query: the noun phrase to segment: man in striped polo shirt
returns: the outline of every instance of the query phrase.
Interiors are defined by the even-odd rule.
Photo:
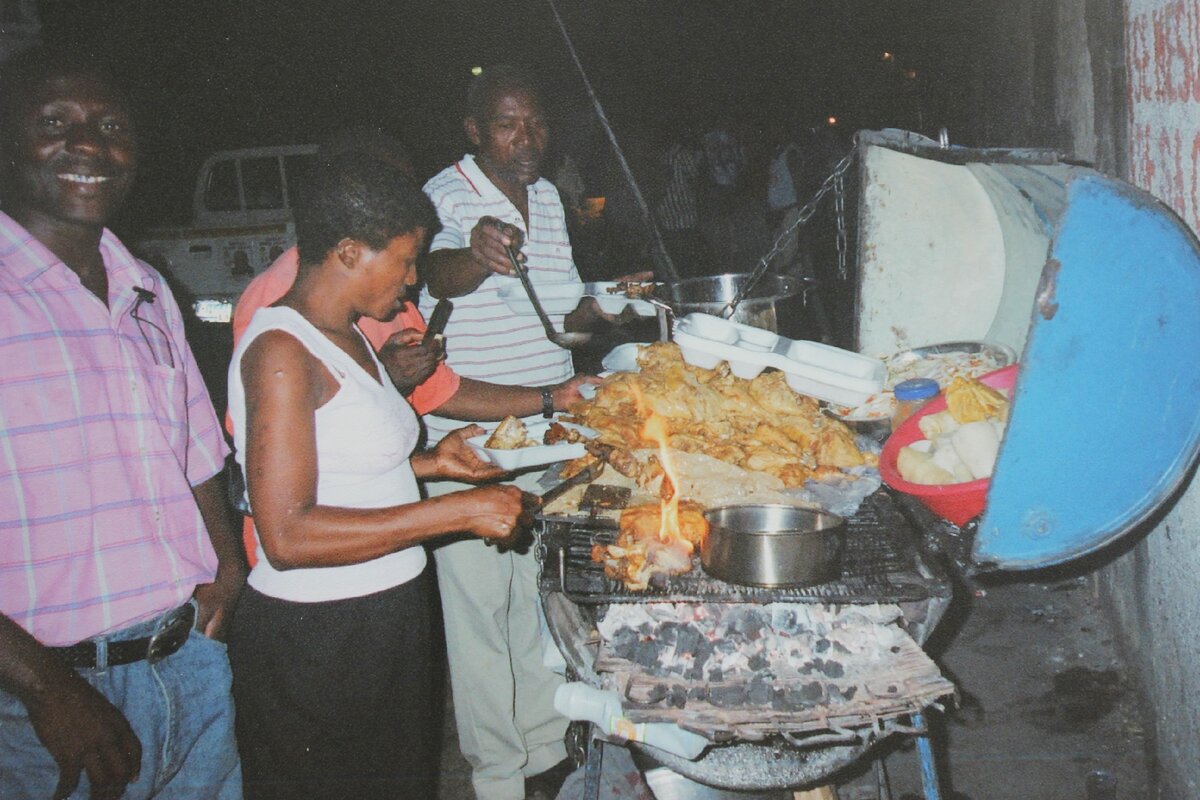
[[[573,375],[571,353],[548,340],[536,316],[515,316],[498,296],[499,289],[516,281],[504,247],[509,246],[520,255],[535,286],[556,282],[579,282],[558,190],[539,174],[549,134],[542,104],[531,77],[520,69],[502,66],[488,68],[472,82],[467,95],[466,135],[477,150],[433,177],[424,187],[438,211],[443,229],[432,238],[420,308],[427,317],[438,297],[452,297],[456,306],[446,331],[447,361],[462,376],[500,384],[535,386],[560,383]],[[479,800],[518,800],[550,790],[566,770],[564,738],[567,721],[553,710],[553,693],[563,679],[542,665],[537,609],[536,564],[531,553],[497,552],[476,539],[443,546],[435,552],[444,616],[454,704],[461,748],[473,769],[473,784]],[[586,296],[571,314],[550,315],[557,329],[585,330],[607,319],[593,299]],[[459,424],[430,414],[425,419],[432,442]],[[539,471],[518,476],[514,483],[536,492]],[[443,482],[427,484],[431,495],[454,490],[458,485]],[[554,411],[547,398],[545,417]]]

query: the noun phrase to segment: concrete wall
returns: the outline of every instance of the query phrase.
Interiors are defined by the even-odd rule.
[[[1155,736],[1162,798],[1200,798],[1200,606],[1197,589],[1200,561],[1200,484],[1194,478],[1154,530],[1130,552],[1102,572],[1102,580],[1131,654],[1135,654],[1143,682],[1155,712]],[[1127,0],[1126,59],[1128,66],[1128,179],[1170,205],[1194,231],[1200,231],[1200,4],[1194,0]]]
[[[956,140],[963,144],[1053,146],[1151,192],[1171,207],[1196,231],[1200,231],[1200,0],[1012,0],[1000,3],[971,0],[943,5],[961,37],[947,54],[948,64],[963,86],[945,96],[962,100],[942,109]],[[1100,569],[1097,577],[1150,702],[1160,798],[1200,798],[1200,563],[1200,485],[1193,476],[1152,525],[1128,538],[1135,543]]]

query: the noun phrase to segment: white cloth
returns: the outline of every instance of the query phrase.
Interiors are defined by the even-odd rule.
[[[423,188],[437,209],[443,228],[431,241],[431,251],[469,247],[471,231],[482,216],[492,216],[521,229],[525,235],[526,264],[535,287],[552,282],[581,282],[572,254],[563,207],[557,189],[548,181],[540,178],[528,188],[529,230],[517,208],[482,172],[470,154],[433,177]],[[471,293],[453,299],[454,309],[446,329],[447,364],[462,376],[503,385],[541,386],[563,382],[575,373],[570,352],[549,341],[536,315],[516,316],[497,294],[504,285],[519,285],[517,279],[491,274]],[[463,423],[429,414],[424,417],[431,445]],[[428,318],[437,300],[424,288],[420,297],[419,309]],[[561,330],[563,315],[550,315],[555,327]],[[526,422],[538,422],[541,417],[535,415]]]
[[[246,407],[240,365],[248,346],[267,330],[282,330],[296,338],[323,364],[340,384],[337,394],[316,411],[317,501],[320,505],[350,508],[379,508],[417,502],[421,497],[409,459],[419,436],[419,422],[413,410],[391,382],[368,342],[367,346],[383,383],[379,382],[296,311],[285,306],[258,309],[234,352],[229,372],[229,409],[234,428],[236,458],[245,475]],[[257,562],[247,582],[263,594],[295,602],[318,602],[363,596],[400,585],[421,574],[427,562],[424,547],[410,547],[363,563],[334,567],[276,570],[271,566],[259,541]]]

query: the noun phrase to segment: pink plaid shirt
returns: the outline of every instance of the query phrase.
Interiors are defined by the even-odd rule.
[[[109,277],[109,309],[82,285],[76,274],[12,219],[0,212],[0,610],[46,645],[64,645],[129,626],[185,602],[197,584],[213,580],[217,560],[191,489],[219,472],[229,452],[194,358],[186,344],[180,311],[161,275],[132,256],[111,232],[105,231],[100,246]],[[155,294],[139,301],[135,286]]]

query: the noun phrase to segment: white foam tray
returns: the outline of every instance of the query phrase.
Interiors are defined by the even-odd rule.
[[[583,443],[562,443],[551,445],[538,445],[515,449],[492,449],[484,446],[491,432],[468,438],[466,443],[485,461],[507,470],[516,470],[578,458],[585,455],[586,451]],[[536,441],[541,442],[551,423],[547,422],[527,425],[528,436]],[[595,430],[587,427],[559,421],[564,426],[578,431],[591,440],[598,434]]]
[[[639,316],[650,317],[656,315],[655,307],[648,301],[637,299],[632,299],[620,292],[615,291],[618,286],[618,282],[589,282],[584,285],[583,295],[594,297],[602,311],[608,314],[618,315],[628,307]]]
[[[672,336],[687,363],[706,369],[713,369],[723,362],[728,362],[731,372],[739,378],[752,379],[769,367],[782,371],[789,386],[798,393],[841,405],[857,406],[882,388],[886,379],[886,368],[881,360],[816,342],[789,339],[772,332],[702,313],[692,313],[676,320]]]
[[[575,310],[584,294],[584,284],[575,282],[549,282],[534,285],[540,303],[547,314],[558,315],[565,315]],[[526,316],[537,315],[520,280],[513,278],[498,289],[498,296],[514,314]]]
[[[644,344],[633,342],[628,342],[617,346],[604,357],[601,363],[602,368],[609,372],[639,372],[637,358],[640,349]]]

